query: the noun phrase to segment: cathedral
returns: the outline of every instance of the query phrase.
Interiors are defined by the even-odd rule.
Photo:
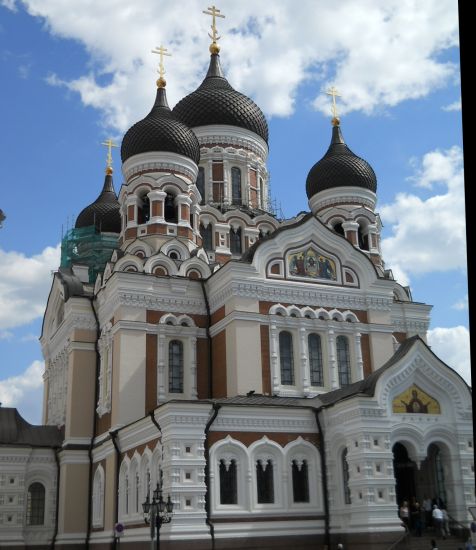
[[[385,266],[380,247],[381,223],[377,207],[377,178],[370,164],[351,151],[335,109],[329,132],[330,146],[310,169],[301,193],[307,193],[309,210],[291,219],[280,220],[273,210],[269,192],[267,120],[253,100],[233,88],[221,68],[214,6],[209,68],[198,88],[169,108],[161,47],[156,99],[149,113],[126,132],[121,143],[122,183],[118,195],[114,187],[110,139],[105,179],[96,201],[83,209],[63,239],[61,263],[53,278],[40,339],[45,360],[43,426],[30,426],[15,409],[0,408],[0,549],[41,549],[144,550],[154,543],[166,549],[303,549],[335,548],[338,542],[349,548],[385,549],[405,533],[397,511],[403,499],[439,498],[456,524],[468,525],[469,507],[476,505],[471,390],[461,377],[432,352],[426,342],[431,307],[414,299]]]

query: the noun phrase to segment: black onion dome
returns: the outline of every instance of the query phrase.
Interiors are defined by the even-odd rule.
[[[94,225],[99,231],[104,232],[120,233],[121,229],[121,225],[120,206],[113,186],[112,175],[106,174],[103,188],[97,199],[91,204],[82,210],[76,220],[75,228],[82,228]]]
[[[184,98],[174,107],[173,112],[176,116],[191,128],[215,124],[229,125],[247,129],[253,132],[268,142],[268,125],[263,113],[257,105],[249,98],[232,87],[223,75],[221,68],[218,54],[212,54],[208,72],[202,84],[193,92]]]
[[[135,155],[142,153],[155,151],[176,153],[188,157],[198,164],[200,157],[200,150],[198,141],[191,129],[173,115],[167,103],[165,88],[158,88],[155,103],[149,114],[143,119],[132,126],[126,133],[122,141],[121,152],[122,162]]]
[[[349,186],[367,189],[375,193],[377,186],[376,176],[372,168],[367,161],[355,155],[348,147],[345,143],[339,125],[334,125],[332,133],[332,139],[329,147],[324,157],[315,164],[311,169],[307,177],[306,184],[306,191],[309,199],[317,193],[324,190],[338,187]]]

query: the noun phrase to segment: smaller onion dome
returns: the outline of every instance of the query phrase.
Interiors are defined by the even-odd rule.
[[[211,56],[209,68],[206,76],[201,85],[193,92],[178,102],[172,111],[176,116],[191,128],[209,125],[231,125],[249,130],[260,136],[267,144],[268,140],[268,125],[263,113],[253,100],[233,88],[223,75],[221,67],[216,43],[215,48],[211,48]]]
[[[170,152],[188,157],[198,164],[200,157],[200,149],[198,141],[191,129],[173,115],[167,103],[165,87],[165,81],[159,79],[156,99],[151,111],[146,117],[135,124],[127,131],[122,141],[121,152],[122,162],[137,154],[149,152]]]
[[[345,143],[339,124],[338,119],[334,117],[331,143],[324,157],[315,164],[311,169],[308,174],[306,182],[306,192],[309,199],[317,193],[329,189],[340,187],[348,186],[367,189],[375,193],[377,186],[376,176],[372,168],[368,162],[354,154]]]
[[[120,233],[121,229],[121,225],[120,206],[113,185],[112,170],[109,166],[106,170],[106,174],[103,188],[97,199],[91,204],[82,210],[76,220],[75,228],[82,228],[91,226],[95,226],[100,232]]]

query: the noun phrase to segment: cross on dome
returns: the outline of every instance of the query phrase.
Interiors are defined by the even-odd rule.
[[[107,146],[108,150],[106,164],[106,174],[112,174],[113,170],[112,165],[113,158],[112,160],[112,147],[118,147],[118,145],[114,144],[111,138],[110,138],[104,142],[101,143],[101,145]]]
[[[166,86],[166,81],[164,77],[165,73],[164,63],[163,65],[164,56],[172,56],[172,54],[168,53],[167,54],[168,50],[161,45],[161,46],[154,48],[151,52],[159,55],[159,66],[158,70],[159,78],[157,81],[157,87],[162,88]]]
[[[208,36],[212,39],[212,43],[210,46],[210,52],[213,54],[218,54],[220,50],[219,45],[218,47],[217,41],[222,37],[218,36],[216,25],[216,17],[225,18],[225,16],[221,14],[221,10],[212,5],[211,7],[207,7],[209,11],[203,11],[204,14],[212,16],[212,23],[211,27],[212,31],[212,34],[208,33]]]
[[[333,116],[332,123],[335,127],[335,125],[339,125],[340,120],[338,116],[336,102],[336,97],[342,97],[334,86],[333,86],[325,93],[328,95],[332,96],[332,112]]]

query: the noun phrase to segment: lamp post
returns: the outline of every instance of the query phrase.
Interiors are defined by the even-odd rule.
[[[153,497],[151,502],[149,499],[149,495],[147,494],[145,502],[142,504],[145,522],[150,523],[151,543],[151,550],[160,550],[160,531],[162,524],[171,522],[173,510],[173,503],[169,495],[166,501],[164,501],[162,493],[162,487],[158,482],[156,488],[153,492]],[[154,538],[156,542],[154,546]]]

